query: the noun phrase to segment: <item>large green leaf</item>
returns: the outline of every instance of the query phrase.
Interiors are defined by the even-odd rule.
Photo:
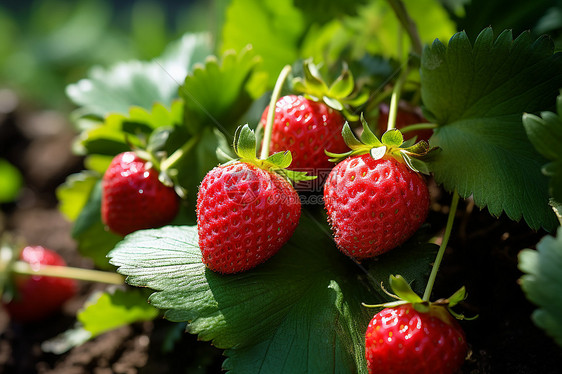
[[[478,207],[487,207],[491,214],[498,216],[504,211],[512,220],[524,219],[531,228],[537,229],[541,226],[551,230],[556,226],[556,219],[548,204],[548,180],[539,170],[545,161],[528,140],[521,119],[524,112],[535,112],[553,107],[559,89],[562,85],[562,54],[553,54],[553,43],[547,38],[531,39],[528,33],[524,33],[514,40],[510,31],[505,31],[495,39],[491,28],[483,30],[472,46],[464,32],[453,35],[447,47],[437,40],[423,51],[421,72],[422,96],[428,118],[439,125],[430,141],[432,146],[442,147],[442,152],[430,165],[437,181],[450,190],[457,189],[460,195],[465,198],[472,195]]]
[[[253,271],[234,276],[223,276],[207,270],[201,260],[201,253],[198,247],[196,227],[185,226],[138,232],[128,237],[110,253],[111,263],[120,267],[119,272],[128,276],[127,281],[132,285],[149,287],[159,291],[150,296],[150,302],[156,307],[167,310],[166,317],[173,321],[190,321],[188,332],[199,334],[199,339],[210,340],[219,348],[227,349],[225,367],[232,373],[262,372],[275,373],[309,372],[314,373],[350,373],[365,370],[362,348],[363,334],[370,315],[359,303],[366,297],[363,286],[351,275],[358,270],[335,249],[329,237],[303,229],[274,259]]]
[[[547,236],[542,239],[537,245],[537,250],[525,249],[519,255],[519,267],[525,274],[521,279],[521,285],[528,299],[540,307],[532,313],[532,318],[536,325],[542,328],[549,335],[562,347],[562,315],[560,312],[562,308],[562,258],[562,228],[558,228],[557,237]]]
[[[238,120],[249,108],[253,100],[265,92],[265,77],[254,76],[254,71],[260,59],[249,46],[237,52],[233,50],[226,51],[220,60],[214,56],[210,56],[206,59],[204,64],[197,64],[179,88],[179,94],[185,103],[185,124],[194,135],[203,127],[216,127],[232,139],[235,128],[239,125]]]
[[[222,51],[231,49],[240,50],[250,43],[255,52],[263,58],[263,63],[261,67],[268,74],[269,86],[272,88],[279,73],[285,65],[291,64],[299,58],[298,47],[301,38],[306,29],[303,15],[293,4],[293,0],[233,0],[227,10],[225,23],[222,30]]]
[[[366,326],[375,311],[361,306],[362,302],[381,302],[385,299],[373,289],[379,287],[368,272],[369,261],[360,266],[336,250],[326,223],[304,215],[292,239],[278,254],[264,264],[248,272],[234,275],[221,275],[206,269],[201,259],[196,226],[169,226],[159,229],[139,231],[128,236],[109,254],[111,264],[119,267],[118,272],[127,276],[128,284],[155,289],[149,300],[151,304],[166,311],[165,316],[173,322],[189,321],[187,332],[198,334],[200,339],[212,341],[215,346],[226,349],[225,369],[232,373],[366,373],[363,344]],[[430,264],[412,252],[402,252],[408,263],[376,261],[372,264],[380,268],[378,273],[388,272],[385,276],[423,261],[427,272]]]
[[[155,130],[159,128],[179,126],[183,123],[183,102],[177,99],[170,104],[169,108],[160,103],[156,103],[147,110],[141,107],[133,106],[127,109],[126,114],[113,113],[106,116],[104,121],[82,132],[75,147],[78,152],[89,155],[96,154],[114,156],[119,153],[131,150],[130,145],[141,146],[146,143]]]
[[[201,62],[210,54],[212,49],[209,36],[205,34],[186,34],[183,38],[169,46],[162,56],[149,62],[133,61],[119,63],[109,68],[93,67],[89,73],[89,77],[67,87],[67,94],[74,103],[82,107],[80,111],[82,115],[90,114],[102,117],[113,112],[127,114],[130,106],[139,106],[149,110],[157,101],[168,107],[177,96],[177,90],[194,64]]]
[[[530,140],[540,154],[551,161],[542,168],[544,174],[550,177],[550,192],[552,196],[558,203],[562,202],[562,95],[559,95],[557,101],[557,108],[558,114],[551,112],[543,112],[540,117],[530,114],[525,114],[523,118],[523,123]]]

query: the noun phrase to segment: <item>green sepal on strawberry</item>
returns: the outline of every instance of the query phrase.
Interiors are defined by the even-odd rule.
[[[278,152],[264,159],[256,158],[256,141],[254,132],[246,125],[236,131],[234,143],[234,150],[239,159],[218,166],[208,172],[200,185],[197,202],[197,223],[200,249],[202,253],[202,259],[206,266],[213,271],[225,274],[239,273],[253,268],[275,255],[279,250],[291,237],[299,222],[301,211],[301,205],[299,197],[289,180],[309,180],[314,178],[303,173],[285,169],[291,164],[291,152]]]
[[[369,95],[367,91],[356,89],[354,78],[346,63],[344,61],[342,70],[340,74],[330,86],[326,84],[317,66],[310,59],[303,62],[303,69],[304,77],[294,77],[292,84],[294,91],[301,94],[306,98],[315,102],[319,102],[323,103],[334,110],[342,113],[345,118],[350,121],[357,121],[360,117],[354,113],[355,109],[366,103]]]
[[[324,81],[317,68],[311,61],[306,60],[303,67],[304,79],[299,77],[293,79],[293,88],[294,94],[284,96],[276,101],[274,119],[270,147],[273,152],[278,152],[287,150],[291,151],[293,159],[290,169],[299,170],[308,170],[317,175],[320,169],[330,169],[332,166],[324,152],[327,149],[343,153],[346,149],[346,145],[339,135],[346,119],[357,120],[357,116],[352,113],[352,109],[366,103],[367,97],[366,91],[356,91],[353,77],[346,65],[337,79],[329,86]],[[262,114],[261,125],[265,126],[269,113],[269,105]]]
[[[343,127],[342,135],[351,150],[342,154],[326,152],[337,165],[331,171],[324,186],[324,200],[329,222],[334,233],[334,239],[339,249],[347,255],[359,260],[380,255],[402,244],[416,232],[425,220],[429,211],[430,197],[426,182],[419,172],[429,172],[423,159],[434,155],[437,149],[430,149],[427,143],[423,141],[413,145],[413,141],[404,141],[399,130],[387,131],[379,140],[372,132],[366,122],[362,118],[363,130],[360,140],[356,138],[348,124]]]
[[[368,326],[365,335],[365,353],[369,374],[382,373],[411,373],[452,374],[457,373],[464,362],[468,349],[465,334],[461,327],[454,317],[461,319],[465,317],[452,311],[453,307],[466,298],[464,286],[448,299],[442,299],[435,302],[425,301],[414,292],[404,278],[398,276],[390,276],[390,285],[395,294],[387,293],[398,301],[377,305],[364,305],[370,307],[385,307],[373,317]]]

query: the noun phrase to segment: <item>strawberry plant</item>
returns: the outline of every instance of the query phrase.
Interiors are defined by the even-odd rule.
[[[345,14],[344,22],[329,21],[301,2],[281,1],[232,0],[227,7],[219,43],[205,34],[187,34],[153,61],[121,63],[109,68],[92,70],[88,77],[67,87],[68,95],[79,107],[73,117],[80,132],[74,149],[84,156],[85,171],[70,176],[57,192],[61,210],[73,224],[73,236],[82,255],[91,258],[97,267],[122,274],[130,286],[150,289],[148,309],[144,294],[135,288],[105,293],[92,301],[78,317],[89,338],[121,324],[158,317],[158,309],[171,322],[185,323],[187,332],[225,351],[224,369],[231,373],[367,373],[408,363],[448,374],[462,369],[471,350],[470,323],[450,308],[471,306],[463,290],[446,300],[437,294],[440,270],[453,232],[466,229],[466,222],[455,226],[462,204],[485,210],[495,219],[519,222],[530,230],[554,233],[561,224],[556,213],[560,205],[560,117],[553,113],[562,84],[562,59],[550,37],[480,26],[460,22],[468,31],[456,32],[454,11],[432,1],[368,1],[332,6],[331,12]],[[547,283],[553,295],[560,292],[554,264],[542,265],[542,258],[556,258],[556,238],[542,240],[535,252],[521,252],[522,288],[539,307],[534,320],[559,340],[560,323],[555,317],[559,298],[547,298],[537,290]],[[170,195],[151,199],[143,192],[122,217],[112,213],[109,191],[114,159],[130,154],[141,172]],[[424,116],[402,128],[399,115],[403,100],[419,105]],[[409,330],[425,355],[423,361],[402,335],[411,318],[426,326],[423,337],[417,326]],[[427,139],[409,137],[414,130],[431,129]],[[122,202],[140,188],[136,186],[115,199]],[[159,209],[169,205],[165,219],[143,221],[161,215]],[[96,324],[104,313],[113,316],[112,323]],[[122,312],[119,301],[139,314]],[[381,103],[388,103],[388,114],[380,115]],[[452,277],[459,287],[466,281],[460,276]],[[363,304],[388,308],[376,311]],[[409,365],[401,372],[416,372]],[[306,170],[317,179],[302,176]],[[396,295],[385,292],[389,285]]]

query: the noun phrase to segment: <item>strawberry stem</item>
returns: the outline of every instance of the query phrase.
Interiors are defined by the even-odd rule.
[[[417,27],[415,23],[409,15],[403,1],[399,0],[387,0],[397,17],[400,22],[407,33],[412,43],[412,49],[415,54],[421,55],[422,51],[422,42],[418,32]]]
[[[406,80],[406,78],[409,72],[408,64],[406,63],[404,68],[401,73],[393,89],[389,109],[389,114],[388,118],[387,131],[391,130],[395,128],[396,121],[399,101],[401,95],[402,89]]]
[[[124,277],[118,274],[110,272],[72,267],[48,265],[42,265],[37,268],[32,267],[29,263],[22,261],[15,261],[12,266],[11,271],[14,273],[26,275],[36,275],[53,277],[74,279],[78,280],[102,283],[118,285],[124,284]]]
[[[421,123],[417,124],[414,124],[406,126],[400,129],[400,130],[403,134],[408,132],[420,130],[433,129],[437,128],[437,125],[432,123]]]
[[[450,237],[451,232],[457,209],[459,198],[457,191],[453,191],[453,195],[448,217],[447,223],[442,241],[437,254],[426,288],[423,297],[423,301],[429,301],[434,283],[446,248]]]
[[[268,113],[265,126],[261,152],[260,159],[265,159],[269,156],[269,152],[270,144],[272,133],[275,114],[275,110],[276,104],[280,96],[281,92],[283,86],[285,81],[292,69],[290,65],[286,65],[282,70],[277,80],[270,100]]]
[[[162,171],[168,170],[171,168],[186,154],[198,143],[200,139],[200,135],[198,134],[192,137],[178,149],[167,158],[160,164],[159,170]]]

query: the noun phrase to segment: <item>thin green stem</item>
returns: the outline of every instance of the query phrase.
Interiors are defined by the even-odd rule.
[[[192,137],[178,149],[167,158],[160,164],[160,170],[167,170],[171,168],[186,154],[198,143],[200,139],[200,135],[196,135]]]
[[[421,123],[417,124],[414,124],[406,126],[400,129],[401,133],[405,133],[413,131],[430,129],[434,129],[438,126],[436,124],[428,123]]]
[[[398,108],[398,105],[402,91],[404,85],[409,71],[407,64],[406,65],[399,76],[397,81],[393,89],[389,109],[389,115],[387,127],[387,131],[391,130],[395,128]]]
[[[277,80],[270,100],[268,113],[265,126],[261,152],[260,159],[266,159],[269,155],[270,142],[272,134],[275,111],[276,104],[280,96],[281,91],[285,81],[292,69],[290,65],[286,65],[282,70]]]
[[[435,260],[427,285],[423,297],[423,301],[429,301],[435,281],[442,260],[449,240],[457,209],[459,198],[457,191],[453,191],[453,195],[448,217],[447,223],[442,241]]]
[[[26,275],[36,275],[63,278],[67,278],[85,281],[111,284],[120,285],[124,284],[124,277],[118,274],[110,272],[72,267],[48,265],[42,265],[38,268],[33,268],[29,263],[22,261],[17,261],[13,263],[11,270],[14,273]]]
[[[407,33],[412,43],[412,49],[415,54],[421,55],[423,46],[421,39],[418,32],[417,27],[415,23],[409,15],[404,4],[402,0],[387,0],[397,17],[400,22]]]

